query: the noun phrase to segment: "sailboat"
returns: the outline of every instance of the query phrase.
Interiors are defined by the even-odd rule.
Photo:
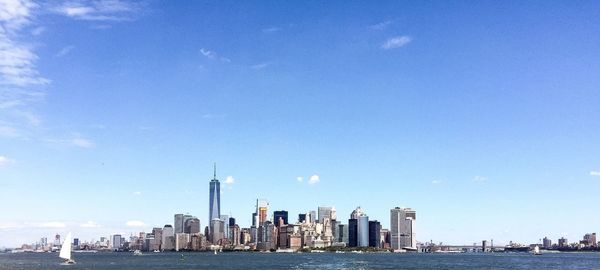
[[[540,252],[539,246],[536,245],[533,250],[533,254],[536,255],[542,255],[541,250]]]
[[[72,258],[72,254],[71,239],[72,236],[70,232],[69,232],[66,237],[62,245],[59,255],[59,257],[65,260],[63,264],[75,264],[75,262]]]

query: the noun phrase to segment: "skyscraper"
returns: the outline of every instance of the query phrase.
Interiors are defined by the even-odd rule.
[[[219,219],[220,217],[220,183],[218,179],[216,177],[216,164],[215,162],[214,169],[214,176],[209,185],[209,222],[211,222],[215,219]],[[210,226],[211,228],[212,230],[212,226]]]
[[[329,207],[319,206],[318,209],[318,222],[322,224],[323,224],[325,218],[334,219],[330,216],[332,216],[332,211],[336,211],[335,210],[333,207]]]
[[[358,217],[358,228],[357,234],[358,232],[357,239],[358,243],[357,243],[359,247],[365,247],[369,246],[369,220],[368,216],[363,214],[363,215]]]
[[[373,221],[369,221],[369,246],[372,247],[380,247],[381,237],[381,227],[380,222],[379,222],[375,220]]]
[[[256,226],[260,226],[262,223],[268,220],[268,207],[269,205],[267,200],[263,199],[257,199],[256,206],[256,217],[257,219]]]
[[[415,228],[416,212],[409,208],[403,208],[397,207],[390,210],[390,223],[391,245],[392,249],[396,250],[401,249],[416,249],[416,235]]]
[[[283,224],[288,224],[288,212],[284,210],[279,210],[281,211],[274,211],[273,216],[273,221],[276,227],[277,226],[278,228],[279,224],[279,220],[280,218],[283,219]]]

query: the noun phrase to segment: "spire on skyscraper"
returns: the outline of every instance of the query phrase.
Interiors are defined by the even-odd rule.
[[[216,179],[216,161],[214,164],[214,175],[213,179]]]

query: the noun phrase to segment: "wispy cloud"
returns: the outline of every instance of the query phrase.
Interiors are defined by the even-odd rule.
[[[51,146],[66,147],[92,148],[96,145],[90,140],[82,137],[78,134],[75,134],[73,138],[69,139],[44,139],[43,141],[47,143]]]
[[[271,27],[263,28],[262,31],[264,33],[274,33],[279,31],[282,29],[279,27],[273,27],[275,26]]]
[[[376,24],[370,25],[369,28],[373,30],[381,30],[385,29],[391,25],[393,21],[389,20],[387,20]]]
[[[73,138],[75,139],[71,139],[71,144],[78,147],[85,148],[90,148],[94,147],[94,143],[87,139],[81,138]]]
[[[472,181],[475,182],[481,183],[482,182],[487,182],[488,178],[484,176],[476,175],[478,176],[473,177]]]
[[[101,227],[100,225],[95,222],[91,221],[87,221],[87,222],[80,224],[80,227],[85,228],[97,228]]]
[[[592,176],[600,176],[600,171],[590,171],[589,175],[590,174]]]
[[[296,180],[299,182],[303,182],[304,178],[303,180],[303,177],[299,176],[295,178],[297,179]]]
[[[7,167],[13,165],[15,162],[16,161],[5,156],[0,156],[0,168],[5,167]]]
[[[61,57],[65,56],[71,52],[75,47],[71,45],[70,45],[62,48],[59,52],[55,54],[55,57]]]
[[[440,180],[433,180],[431,183],[435,185],[440,184],[443,182]]]
[[[312,185],[316,184],[320,182],[320,176],[318,174],[314,174],[309,178],[308,183]]]
[[[131,227],[144,227],[145,225],[145,223],[141,221],[137,220],[126,221],[126,226]]]
[[[201,54],[209,59],[216,60],[221,60],[219,61],[230,63],[231,61],[230,59],[226,57],[220,56],[215,52],[211,50],[205,48],[201,48],[200,51]]]
[[[404,46],[412,41],[412,38],[408,36],[396,36],[398,37],[393,37],[384,42],[381,46],[381,48],[387,50],[392,49],[399,48]]]
[[[77,20],[98,21],[126,21],[135,19],[142,9],[142,5],[138,2],[114,0],[80,0],[76,1],[67,1],[59,5],[55,6],[52,10],[57,13]]]
[[[19,131],[15,128],[11,126],[2,126],[0,123],[0,137],[15,138],[20,136],[20,135]]]
[[[262,62],[264,63],[259,63],[251,66],[252,69],[257,70],[261,70],[266,68],[271,65],[271,62]]]
[[[134,190],[133,195],[137,196],[141,196],[142,194],[142,192],[140,191],[135,191]]]

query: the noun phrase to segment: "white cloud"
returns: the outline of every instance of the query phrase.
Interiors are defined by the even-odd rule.
[[[14,164],[15,162],[15,160],[9,158],[4,156],[0,156],[0,168],[2,167],[6,167]]]
[[[381,48],[388,50],[388,49],[392,49],[401,47],[407,44],[412,41],[412,38],[408,36],[398,36],[389,39],[381,45]]]
[[[217,54],[215,52],[208,50],[204,48],[201,48],[200,50],[201,54],[208,58],[213,59],[217,57]]]
[[[132,193],[134,194],[133,195],[139,196],[143,194],[142,193],[141,191],[136,191]]]
[[[141,221],[136,220],[126,221],[126,226],[131,227],[144,227],[145,225],[145,223]]]
[[[94,147],[94,143],[87,139],[81,138],[75,138],[71,140],[71,144],[78,147],[85,148],[90,148]]]
[[[600,171],[590,171],[589,175],[590,174],[592,176],[600,176]]]
[[[201,54],[209,59],[217,59],[223,62],[230,63],[231,63],[231,59],[227,58],[228,57],[219,56],[216,52],[203,48],[201,48],[200,51]]]
[[[85,228],[97,228],[101,227],[100,225],[92,221],[87,221],[86,223],[80,224],[80,227]]]
[[[277,27],[270,27],[262,29],[262,32],[265,33],[272,33],[277,32],[281,30],[281,28]]]
[[[65,47],[63,47],[59,52],[54,55],[57,57],[61,57],[65,56],[71,52],[75,47],[71,45]]]
[[[386,28],[393,23],[392,22],[391,20],[386,20],[388,21],[385,21],[369,26],[370,29],[375,30],[382,30]]]
[[[488,178],[484,176],[480,176],[479,175],[475,176],[472,180],[474,182],[485,182],[489,179]]]
[[[303,182],[304,178],[303,180],[303,177],[299,176],[295,179],[299,182]]]
[[[35,224],[33,224],[34,227],[41,228],[65,228],[66,226],[66,224],[62,222],[52,221],[48,222],[44,222]]]
[[[313,175],[309,178],[308,183],[312,185],[313,184],[319,183],[320,181],[320,176],[316,174]]]
[[[437,184],[441,184],[443,182],[440,180],[433,180],[431,183],[435,185]]]
[[[233,176],[227,176],[226,181],[225,179],[225,184],[231,185],[234,184],[235,180]]]
[[[133,20],[141,10],[142,6],[139,2],[114,0],[80,0],[78,1],[67,1],[53,8],[52,10],[57,13],[77,20],[98,21],[122,21]]]
[[[36,68],[35,62],[38,58],[29,45],[18,42],[16,38],[23,27],[30,22],[31,13],[33,8],[38,6],[30,1],[20,0],[14,1],[0,1],[0,85],[4,86],[21,87],[35,85],[43,85],[49,83],[49,80],[40,76]],[[11,91],[11,89],[4,89],[3,91]],[[2,96],[0,91],[0,102]]]

